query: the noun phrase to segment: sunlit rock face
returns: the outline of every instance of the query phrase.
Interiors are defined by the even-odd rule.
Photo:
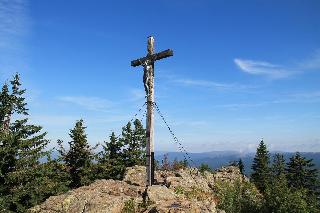
[[[133,212],[161,212],[165,213],[174,212],[225,212],[216,208],[217,200],[213,192],[214,182],[218,180],[231,182],[239,179],[246,182],[248,180],[242,175],[237,167],[224,167],[213,173],[208,172],[200,173],[197,169],[193,168],[182,169],[177,171],[156,171],[155,178],[155,185],[146,188],[146,171],[145,167],[139,166],[127,168],[123,181],[109,180],[98,180],[88,186],[84,186],[70,191],[62,195],[50,197],[43,203],[30,209],[30,212],[37,213],[69,212],[73,213],[82,212],[90,212],[94,213],[103,212],[110,213]]]

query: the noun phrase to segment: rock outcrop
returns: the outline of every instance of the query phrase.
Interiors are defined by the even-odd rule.
[[[226,167],[219,170],[214,173],[205,172],[202,174],[196,169],[192,168],[176,171],[157,171],[155,175],[156,185],[145,188],[145,178],[146,176],[145,167],[136,166],[127,169],[123,181],[107,180],[98,180],[88,186],[84,186],[61,195],[50,197],[43,203],[29,210],[33,213],[39,213],[68,212],[72,213],[85,212],[104,213],[139,212],[149,213],[156,212],[166,213],[173,212],[213,212],[224,212],[216,208],[217,199],[213,194],[214,181],[218,180],[227,181],[233,181],[237,179],[246,180],[240,173],[238,167]]]

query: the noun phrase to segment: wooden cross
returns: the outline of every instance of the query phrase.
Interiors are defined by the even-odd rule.
[[[143,79],[146,93],[147,101],[147,107],[146,130],[146,160],[147,182],[147,186],[153,185],[154,181],[154,112],[153,108],[154,98],[154,61],[162,59],[168,57],[173,56],[173,51],[170,49],[158,53],[154,53],[154,39],[151,35],[149,38],[148,36],[147,55],[145,57],[131,61],[131,66],[135,67],[140,65],[144,67],[144,72]]]

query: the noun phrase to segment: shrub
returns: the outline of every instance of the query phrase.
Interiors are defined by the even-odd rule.
[[[219,201],[217,207],[224,210],[229,213],[237,213],[241,212],[245,213],[252,212],[261,212],[264,203],[262,195],[261,195],[253,184],[249,182],[243,182],[239,180],[233,182],[228,182],[218,181],[215,183],[214,190],[217,196]]]
[[[133,213],[137,212],[135,210],[135,203],[132,197],[131,199],[126,201],[122,210],[122,213]]]

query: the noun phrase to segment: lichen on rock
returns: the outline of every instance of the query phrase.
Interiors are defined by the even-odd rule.
[[[93,213],[102,212],[114,213],[131,212],[141,212],[145,213],[158,212],[162,213],[177,212],[213,212],[225,212],[216,208],[217,204],[217,198],[214,193],[213,187],[215,181],[227,181],[231,182],[237,179],[246,180],[236,168],[226,167],[219,170],[214,173],[206,172],[202,174],[195,168],[188,168],[177,171],[156,171],[155,175],[156,185],[145,187],[146,169],[142,166],[134,166],[127,169],[123,181],[111,180],[98,180],[88,186],[84,186],[70,191],[64,194],[50,197],[43,203],[30,209],[29,212],[35,213],[72,212],[70,213],[85,212],[89,212]]]

